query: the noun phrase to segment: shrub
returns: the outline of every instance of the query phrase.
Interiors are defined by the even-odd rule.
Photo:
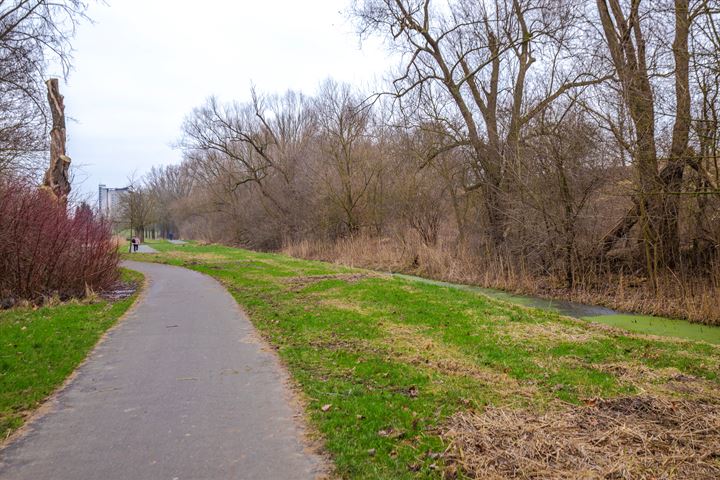
[[[36,301],[46,296],[57,295],[62,299],[84,296],[88,289],[100,291],[109,287],[117,280],[117,269],[119,258],[108,223],[94,215],[87,204],[70,211],[41,190],[22,181],[0,180],[0,300],[5,299],[5,304],[21,299]]]

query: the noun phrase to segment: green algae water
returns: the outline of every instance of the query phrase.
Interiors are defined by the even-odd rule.
[[[560,314],[589,321],[601,323],[638,333],[681,338],[690,340],[703,341],[714,344],[720,344],[720,327],[694,323],[684,320],[637,314],[622,313],[605,307],[597,306],[562,300],[553,300],[529,296],[513,294],[499,290],[432,280],[419,277],[401,274],[393,274],[397,277],[414,281],[475,292],[512,303],[544,310],[554,311]]]

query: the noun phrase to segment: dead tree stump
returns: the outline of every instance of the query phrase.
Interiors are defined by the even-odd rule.
[[[58,79],[53,78],[46,81],[48,92],[47,96],[52,116],[52,128],[50,134],[50,164],[44,176],[43,187],[53,194],[58,201],[65,203],[71,189],[68,173],[71,160],[66,154],[66,129],[64,109],[64,97],[60,94]]]

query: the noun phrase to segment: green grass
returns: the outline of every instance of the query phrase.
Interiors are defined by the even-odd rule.
[[[23,424],[26,417],[63,382],[84,359],[103,333],[130,307],[135,299],[135,295],[124,300],[111,303],[104,300],[86,304],[75,302],[35,309],[19,308],[0,312],[0,439],[4,439]],[[141,283],[143,278],[140,273],[122,269],[123,280]]]
[[[619,313],[603,315],[592,314],[588,315],[581,304],[577,304],[580,308],[567,306],[570,302],[565,302],[564,308],[558,307],[558,302],[548,299],[514,294],[499,290],[466,285],[456,284],[399,274],[396,274],[398,277],[421,282],[478,292],[490,297],[516,304],[554,311],[563,312],[563,308],[571,312],[566,314],[589,321],[601,323],[612,326],[643,334],[673,337],[691,340],[698,340],[720,345],[720,326],[708,325],[690,322],[686,320],[647,315],[627,313]]]
[[[470,291],[416,282],[330,264],[219,246],[177,245],[160,242],[152,246],[161,252],[155,255],[134,254],[132,258],[186,266],[221,280],[248,313],[253,323],[278,351],[308,401],[308,417],[322,437],[342,478],[438,478],[443,464],[432,453],[446,448],[439,434],[447,417],[461,410],[482,409],[485,405],[542,410],[583,403],[584,399],[648,393],[668,396],[719,395],[720,348],[707,343],[646,337],[496,300]],[[680,373],[697,376],[704,386],[702,392],[674,391],[666,387],[671,378]]]

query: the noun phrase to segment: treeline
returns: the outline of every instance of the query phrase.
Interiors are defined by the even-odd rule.
[[[367,0],[354,2],[352,13],[363,36],[381,35],[402,61],[383,91],[366,93],[328,79],[312,96],[294,92],[274,96],[253,91],[249,102],[222,103],[213,97],[186,117],[182,136],[183,164],[152,171],[146,189],[164,209],[157,218],[188,237],[349,261],[361,264],[415,270],[426,274],[532,291],[587,297],[619,306],[713,321],[720,319],[718,250],[720,243],[718,141],[718,96],[720,92],[720,40],[717,2],[700,0],[508,0],[438,3],[414,0]]]

